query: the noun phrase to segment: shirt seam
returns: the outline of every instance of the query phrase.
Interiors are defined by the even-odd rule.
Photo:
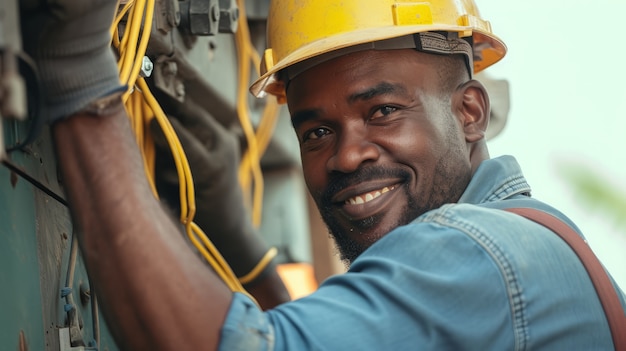
[[[489,196],[485,200],[485,202],[488,202],[505,199],[511,196],[525,191],[529,192],[530,188],[528,186],[524,177],[520,175],[515,175],[505,179],[500,187],[491,192]]]
[[[481,247],[497,266],[502,276],[506,286],[512,318],[515,343],[515,351],[521,351],[526,350],[527,342],[529,338],[528,323],[525,313],[526,304],[520,284],[511,262],[507,258],[503,250],[497,245],[495,240],[486,233],[470,223],[462,220],[442,207],[442,211],[436,211],[423,220],[433,222],[437,224],[455,229],[463,233],[469,237]]]

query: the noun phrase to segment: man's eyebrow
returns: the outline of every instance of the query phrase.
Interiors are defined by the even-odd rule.
[[[308,109],[304,110],[298,111],[291,115],[291,120],[293,128],[296,129],[303,123],[309,120],[314,119],[318,117],[320,113],[320,109]]]
[[[403,85],[389,83],[387,82],[383,82],[374,86],[352,94],[346,99],[351,103],[360,100],[366,100],[374,98],[378,96],[393,93],[406,94],[407,90]],[[291,120],[293,128],[296,129],[303,123],[312,119],[318,118],[321,112],[321,109],[307,109],[305,110],[297,111],[291,115]]]
[[[406,94],[406,89],[403,85],[394,84],[386,82],[382,82],[372,87],[356,93],[352,94],[348,97],[348,102],[354,102],[358,100],[368,100],[381,95],[392,93],[399,93]]]

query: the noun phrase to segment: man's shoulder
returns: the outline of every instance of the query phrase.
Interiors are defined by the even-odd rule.
[[[444,234],[453,237],[457,240],[469,240],[481,247],[495,259],[503,256],[512,259],[528,260],[528,256],[547,254],[577,259],[569,247],[560,238],[547,228],[516,214],[503,210],[507,208],[519,207],[534,208],[552,214],[578,231],[577,227],[566,217],[556,210],[536,200],[514,200],[510,201],[501,201],[484,204],[447,204],[424,214],[405,226],[397,228],[396,232],[404,232],[411,236],[427,238]]]
[[[586,349],[605,349],[607,332],[603,311],[586,271],[577,256],[562,239],[548,229],[523,217],[501,209],[517,206],[521,203],[507,203],[505,207],[464,204],[450,204],[424,214],[405,226],[399,227],[380,241],[382,245],[375,254],[384,254],[392,261],[397,259],[399,265],[413,265],[445,280],[458,280],[461,284],[455,288],[464,293],[467,300],[482,299],[487,290],[496,293],[488,297],[495,304],[504,299],[512,319],[515,338],[519,343],[540,342],[550,339],[549,328],[554,327],[563,331],[578,328],[582,325],[594,324],[594,337],[576,341],[558,340],[563,349],[577,349],[573,346],[585,345]],[[567,310],[556,308],[567,301]],[[549,208],[541,207],[549,212]]]

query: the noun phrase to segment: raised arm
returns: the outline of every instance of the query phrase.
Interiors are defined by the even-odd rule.
[[[174,223],[154,198],[145,179],[140,157],[130,131],[127,117],[122,110],[111,115],[95,117],[83,114],[78,114],[56,123],[53,129],[64,184],[70,205],[73,220],[90,277],[100,298],[105,317],[120,347],[129,350],[181,350],[202,348],[208,350],[216,349],[220,331],[231,297],[231,292],[189,249]]]
[[[20,4],[25,50],[36,62],[44,95],[43,116],[51,127],[61,171],[61,177],[70,207],[72,218],[92,284],[99,296],[105,318],[120,348],[131,350],[213,350],[217,348],[220,330],[233,294],[189,248],[173,221],[152,194],[145,178],[140,154],[130,130],[129,122],[118,95],[126,88],[120,86],[116,60],[110,48],[109,28],[117,6],[116,0],[52,0],[40,1],[22,0]]]

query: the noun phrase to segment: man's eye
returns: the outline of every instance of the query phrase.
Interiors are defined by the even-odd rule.
[[[387,106],[387,105],[378,108],[373,115],[372,118],[377,118],[387,116],[397,110],[397,108],[392,106]]]
[[[319,139],[326,135],[327,135],[331,132],[328,129],[324,128],[317,128],[307,132],[304,136],[304,140],[314,140]]]

